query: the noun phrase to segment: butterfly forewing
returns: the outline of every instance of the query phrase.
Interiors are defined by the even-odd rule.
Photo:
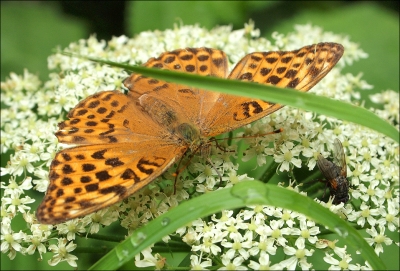
[[[89,97],[80,103],[68,114],[71,119],[60,124],[60,129],[56,134],[60,142],[74,143],[80,146],[63,150],[58,153],[51,164],[49,173],[50,183],[47,194],[38,209],[37,216],[40,222],[50,224],[58,223],[102,209],[123,199],[146,185],[162,173],[179,157],[185,152],[186,146],[181,145],[172,137],[166,137],[167,132],[142,111],[130,97],[118,92],[105,91]]]
[[[342,45],[334,43],[319,43],[319,44],[307,46],[295,51],[281,52],[261,52],[252,53],[244,57],[236,66],[231,73],[228,78],[265,84],[273,85],[284,88],[294,88],[304,92],[307,91],[323,78],[335,65],[343,55],[344,49]],[[271,102],[241,97],[226,94],[222,94],[215,105],[206,117],[206,126],[213,128],[207,130],[206,135],[212,136],[235,129],[259,119],[281,108],[283,106]]]

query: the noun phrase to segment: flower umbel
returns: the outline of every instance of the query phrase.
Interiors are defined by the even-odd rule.
[[[47,263],[52,266],[64,261],[73,267],[78,267],[80,254],[73,251],[80,246],[79,238],[101,238],[118,223],[118,236],[111,236],[122,239],[183,201],[214,190],[232,187],[237,183],[262,177],[255,172],[269,171],[280,185],[312,197],[320,197],[323,193],[300,184],[315,168],[318,154],[328,157],[330,150],[329,146],[337,137],[342,142],[347,159],[347,170],[350,183],[350,204],[337,206],[317,200],[322,204],[372,236],[364,239],[375,249],[376,254],[381,255],[388,246],[398,245],[399,240],[390,239],[390,233],[399,230],[399,146],[391,140],[363,127],[301,110],[285,107],[237,132],[232,146],[226,140],[211,148],[209,160],[194,156],[175,184],[173,175],[177,169],[171,168],[155,181],[126,200],[90,215],[54,226],[39,224],[31,207],[36,198],[37,191],[44,192],[49,184],[48,169],[57,151],[68,146],[58,144],[54,134],[58,130],[57,123],[66,119],[65,115],[83,98],[103,90],[122,89],[122,81],[129,75],[125,70],[55,53],[48,58],[50,72],[48,81],[42,82],[26,69],[23,75],[11,74],[1,85],[2,114],[1,123],[1,152],[8,157],[8,164],[1,169],[1,251],[13,260],[17,254],[42,256],[48,252],[52,257]],[[324,250],[325,269],[369,269],[366,262],[355,262],[344,244],[334,239],[327,241],[326,229],[302,214],[272,206],[248,206],[198,219],[184,226],[155,245],[144,250],[134,258],[136,267],[175,268],[169,264],[166,251],[180,250],[191,254],[187,268],[196,270],[209,269],[233,270],[260,269],[313,269],[317,250]],[[209,30],[196,26],[178,26],[164,31],[142,32],[134,38],[116,37],[109,41],[100,41],[93,37],[69,45],[68,51],[132,65],[141,64],[163,52],[186,47],[205,47],[222,49],[229,57],[230,68],[246,54],[257,51],[291,50],[321,41],[338,42],[346,48],[343,58],[333,70],[312,89],[313,93],[356,104],[362,104],[360,92],[372,88],[360,74],[344,74],[342,68],[368,55],[346,37],[327,32],[313,25],[297,25],[294,32],[286,35],[274,33],[271,40],[259,37],[259,32],[250,21],[243,29],[234,30],[229,26],[222,26]],[[399,122],[398,91],[388,90],[370,96],[372,100],[384,109],[371,109],[379,116],[396,126]],[[27,228],[21,231],[13,222],[23,218]],[[277,129],[284,130],[278,134],[262,136]]]

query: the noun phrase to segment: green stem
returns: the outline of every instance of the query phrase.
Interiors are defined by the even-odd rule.
[[[191,247],[187,245],[178,247],[174,246],[168,246],[170,247],[162,246],[156,246],[152,247],[152,251],[158,253],[162,253],[182,252],[187,252],[187,253],[191,251]]]
[[[278,168],[279,164],[272,161],[271,163],[264,172],[260,178],[261,181],[265,183],[268,183],[269,181],[276,172],[277,168]]]
[[[74,251],[74,253],[83,253],[100,254],[105,254],[112,250],[115,247],[97,246],[94,246],[90,247],[77,247]]]
[[[108,241],[113,242],[120,242],[124,240],[126,239],[122,236],[115,235],[115,236],[106,235],[94,234],[88,234],[88,236],[87,237],[92,239]]]

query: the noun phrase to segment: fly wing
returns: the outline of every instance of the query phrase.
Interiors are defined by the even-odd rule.
[[[336,165],[325,158],[320,154],[318,156],[317,163],[318,167],[327,181],[335,179],[337,176],[338,175],[336,170],[337,168],[337,166]]]
[[[347,177],[347,171],[346,158],[344,152],[344,150],[342,144],[340,140],[336,138],[334,142],[334,153],[333,151],[334,162],[341,170],[341,176]]]

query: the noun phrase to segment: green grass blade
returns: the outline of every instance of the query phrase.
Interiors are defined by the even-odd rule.
[[[289,209],[303,214],[338,234],[341,241],[359,251],[364,259],[368,261],[372,268],[376,270],[386,270],[385,265],[359,233],[345,221],[308,197],[302,195],[290,190],[256,181],[247,181],[236,184],[233,188],[223,189],[202,195],[182,203],[178,206],[165,213],[134,232],[130,237],[118,245],[90,268],[92,270],[115,270],[134,258],[134,256],[152,244],[158,242],[163,237],[174,232],[177,229],[198,218],[205,217],[220,211],[238,208],[253,205],[269,205]]]
[[[163,80],[170,81],[199,88],[215,91],[265,100],[298,108],[322,114],[342,120],[352,122],[369,128],[385,135],[399,143],[399,133],[394,126],[379,117],[373,113],[363,108],[354,105],[309,93],[300,92],[293,89],[278,88],[273,86],[233,80],[211,77],[206,77],[192,74],[156,69],[148,68],[140,66],[133,66],[89,57],[79,56],[93,61],[121,68],[148,76]],[[65,55],[76,56],[75,54],[64,53]]]

